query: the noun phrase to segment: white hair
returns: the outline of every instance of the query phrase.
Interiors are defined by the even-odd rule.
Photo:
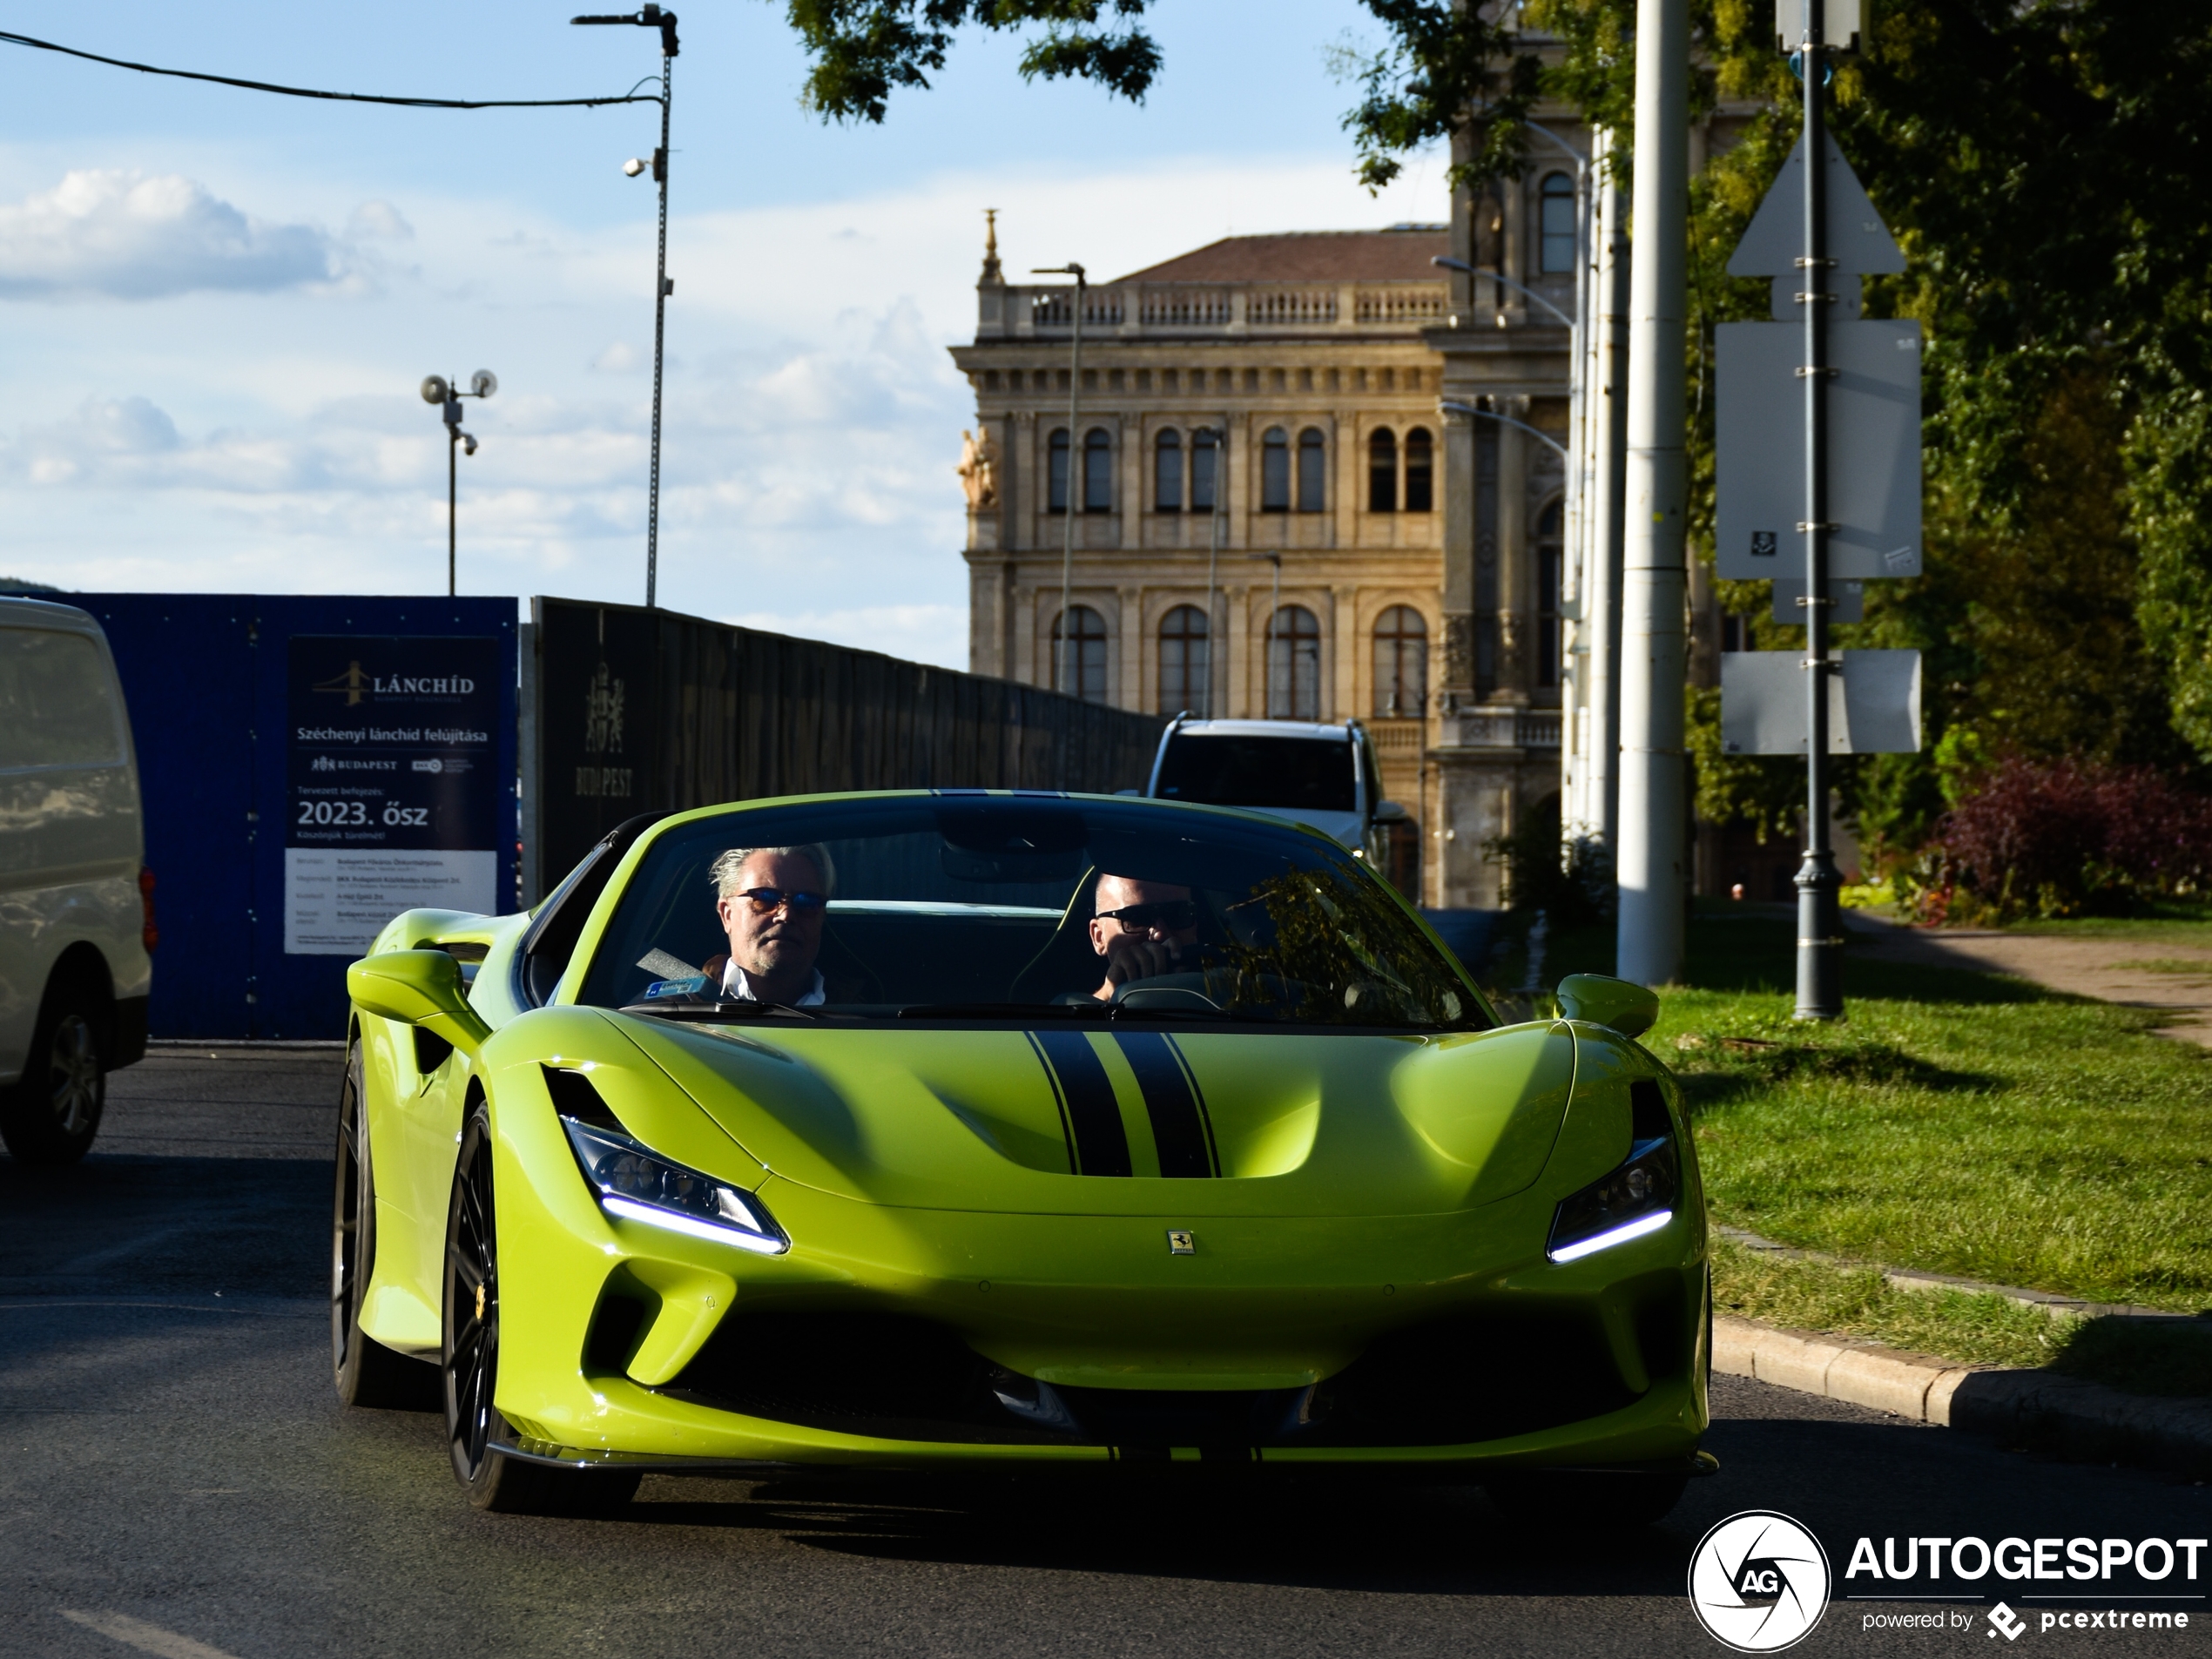
[[[834,866],[826,848],[819,843],[779,846],[737,847],[724,852],[710,865],[709,876],[716,886],[718,899],[726,898],[741,890],[737,885],[744,867],[756,855],[768,855],[800,858],[811,862],[816,869],[826,898],[833,892],[836,880]]]

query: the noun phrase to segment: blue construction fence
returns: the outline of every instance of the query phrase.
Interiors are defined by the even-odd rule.
[[[470,910],[511,911],[517,896],[517,602],[514,599],[71,593],[51,596],[92,613],[108,634],[129,708],[144,797],[147,867],[153,872],[158,927],[149,1027],[155,1038],[300,1039],[343,1035],[345,969],[385,920],[415,903]]]

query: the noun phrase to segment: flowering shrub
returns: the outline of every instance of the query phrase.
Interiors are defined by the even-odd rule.
[[[1940,822],[1937,840],[1914,873],[1924,921],[1960,920],[1967,910],[2000,921],[2029,914],[2050,917],[2124,907],[2137,896],[2195,894],[2212,886],[2212,799],[2184,789],[2155,770],[2066,759],[2049,764],[2015,759],[1998,764]]]

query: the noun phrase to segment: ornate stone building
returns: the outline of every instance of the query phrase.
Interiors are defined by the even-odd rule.
[[[1440,401],[1469,402],[1565,439],[1569,334],[1502,283],[1447,276],[1431,260],[1445,253],[1496,271],[1571,311],[1578,254],[1574,173],[1538,165],[1524,181],[1454,200],[1451,224],[1231,238],[1084,292],[1080,386],[1071,385],[1075,287],[1006,282],[993,233],[987,241],[974,342],[952,349],[976,397],[977,423],[961,469],[969,495],[970,669],[1160,713],[1364,721],[1375,737],[1386,791],[1416,815],[1419,852],[1399,873],[1426,904],[1495,905],[1501,871],[1482,848],[1560,787],[1562,681],[1572,678],[1561,618],[1564,466],[1548,444],[1502,421],[1440,414]]]

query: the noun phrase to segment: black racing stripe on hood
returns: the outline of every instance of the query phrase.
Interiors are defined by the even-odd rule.
[[[1130,1177],[1134,1174],[1130,1151],[1114,1090],[1103,1063],[1082,1032],[1062,1029],[1031,1031],[1030,1037],[1052,1076],[1075,1139],[1077,1173],[1087,1176]]]
[[[1157,1151],[1163,1177],[1207,1178],[1216,1174],[1202,1103],[1165,1035],[1156,1031],[1116,1031],[1113,1035],[1141,1088]]]

